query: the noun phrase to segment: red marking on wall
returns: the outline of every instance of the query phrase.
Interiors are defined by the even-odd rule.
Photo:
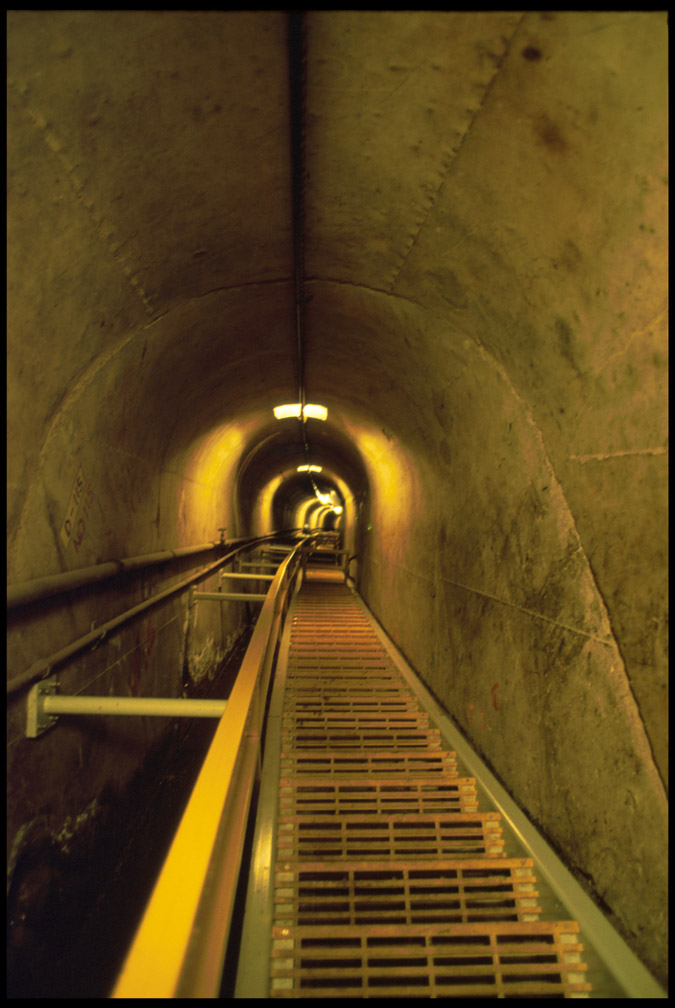
[[[60,533],[61,539],[66,549],[71,542],[74,549],[78,553],[84,538],[93,500],[93,490],[90,484],[85,480],[82,468],[80,467],[73,487],[65,518]]]
[[[130,694],[136,698],[139,694],[142,666],[142,655],[139,651],[135,651],[132,656],[131,660],[132,666],[129,676],[129,686]]]
[[[156,631],[152,621],[152,616],[148,620],[144,646],[144,655],[146,666],[149,661],[149,659],[153,649],[156,635]]]
[[[493,706],[495,710],[499,710],[500,707],[498,695],[499,684],[497,683],[491,687],[492,699]]]
[[[150,657],[153,650],[156,636],[156,632],[151,616],[147,622],[145,634],[143,638],[134,652],[131,660],[132,664],[131,671],[129,677],[129,688],[132,696],[138,696],[142,677],[149,666]]]

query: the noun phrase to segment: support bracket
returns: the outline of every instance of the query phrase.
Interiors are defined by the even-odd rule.
[[[227,601],[264,602],[266,598],[266,594],[252,593],[219,593],[195,592],[192,597],[196,601],[212,601],[223,602]]]
[[[57,694],[57,681],[55,676],[34,685],[28,695],[27,709],[26,738],[36,738],[55,724],[60,714],[77,715],[183,717],[202,717],[221,718],[225,710],[228,700],[185,698],[61,695]]]
[[[31,738],[38,737],[54,725],[58,719],[55,715],[47,714],[44,710],[44,697],[56,695],[57,677],[52,676],[37,683],[29,690],[27,701],[26,737]]]

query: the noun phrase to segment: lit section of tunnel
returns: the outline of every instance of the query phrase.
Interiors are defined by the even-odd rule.
[[[307,421],[301,430],[299,422],[291,419],[281,420],[267,433],[261,434],[253,447],[242,455],[237,474],[237,494],[240,514],[247,516],[242,528],[247,534],[263,534],[277,528],[302,528],[307,524],[314,526],[319,519],[318,511],[323,506],[321,525],[325,528],[327,519],[333,528],[338,517],[345,548],[356,552],[360,534],[359,513],[369,495],[370,476],[357,445],[340,429],[339,412],[331,408],[326,421]],[[338,513],[333,510],[336,505],[344,510]]]
[[[10,11],[8,60],[8,580],[12,585],[117,559],[309,525],[339,528],[358,591],[439,701],[658,977],[666,976],[667,658],[666,23],[659,12],[310,12],[305,16],[304,203],[301,296],[305,327],[303,395],[328,409],[327,420],[274,419],[273,406],[296,401],[298,278],[289,133],[288,31],[285,12]],[[40,890],[40,872],[24,869],[34,851],[63,849],[69,828],[95,819],[103,795],[124,790],[161,733],[154,724],[68,725],[32,744],[25,739],[23,698],[12,696],[8,708],[8,846],[17,942],[32,945],[20,916]],[[64,689],[176,696],[207,681],[242,628],[241,608],[189,618],[179,602],[160,618],[146,618],[63,672]],[[168,568],[62,598],[9,625],[8,664],[10,678],[171,580]],[[316,498],[315,486],[339,500],[340,516]],[[313,482],[299,465],[322,465]]]

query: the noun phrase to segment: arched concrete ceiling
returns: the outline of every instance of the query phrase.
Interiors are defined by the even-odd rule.
[[[330,419],[310,447],[354,492],[367,494],[360,530],[360,587],[375,612],[530,813],[585,870],[648,958],[657,963],[663,908],[626,890],[613,849],[643,865],[657,861],[654,839],[615,809],[599,835],[592,805],[636,766],[631,795],[642,822],[662,822],[666,752],[666,132],[667,19],[662,12],[311,12],[305,18],[303,294],[306,399],[327,405]],[[289,446],[270,424],[271,406],[298,398],[287,30],[285,11],[10,11],[8,16],[9,150],[8,558],[11,582],[120,556],[215,539],[220,526],[238,535]],[[478,735],[470,713],[509,666],[505,695],[533,705]],[[91,490],[91,508],[77,554],[61,533],[77,473]],[[582,802],[573,780],[591,765],[595,769]],[[555,762],[555,786],[536,771]],[[531,744],[521,760],[519,740],[526,729]]]
[[[305,435],[299,430],[300,422],[291,418],[281,422],[274,421],[265,431],[257,429],[251,449],[243,452],[237,475],[241,485],[240,493],[252,501],[271,474],[278,474],[308,464],[322,466],[323,472],[313,478],[324,481],[332,471],[348,483],[354,495],[367,493],[367,478],[362,459],[354,445],[340,430],[335,428],[329,416],[328,421],[308,420],[305,425]],[[309,464],[305,456],[304,442],[305,436],[311,448]]]
[[[234,493],[239,515],[240,531],[247,533],[254,529],[261,533],[275,528],[298,527],[294,520],[301,502],[314,495],[317,490],[324,493],[332,488],[341,496],[346,495],[350,502],[364,500],[368,494],[368,480],[361,457],[353,443],[334,427],[331,421],[308,420],[302,430],[299,420],[289,418],[254,432],[250,446],[242,451],[236,477]],[[299,474],[297,468],[309,464],[321,467],[321,473]],[[304,442],[312,448],[308,463]],[[277,521],[269,524],[275,514]]]

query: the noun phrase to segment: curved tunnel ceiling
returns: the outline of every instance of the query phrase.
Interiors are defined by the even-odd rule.
[[[313,12],[306,18],[305,201],[306,382],[308,398],[326,402],[343,433],[406,443],[410,456],[423,452],[434,466],[447,453],[446,422],[464,422],[451,389],[481,369],[500,371],[516,401],[525,401],[556,468],[566,468],[570,455],[631,448],[630,418],[600,442],[593,390],[574,378],[600,367],[616,353],[616,324],[630,313],[633,332],[659,316],[662,242],[655,234],[662,139],[660,111],[660,70],[650,18],[608,20],[603,14]],[[160,464],[177,472],[212,431],[250,416],[242,440],[263,436],[269,406],[296,396],[286,23],[284,13],[112,12],[13,12],[9,62],[11,131],[32,169],[24,186],[22,238],[48,191],[53,229],[81,254],[55,264],[41,241],[22,241],[11,264],[9,293],[34,278],[27,321],[39,342],[55,330],[73,333],[24,425],[26,442],[46,446],[82,396],[108,372],[106,437],[118,450],[136,454],[128,411]],[[59,171],[47,180],[31,149],[37,135]],[[643,105],[631,109],[632,61],[640,66]],[[631,165],[636,146],[655,170],[638,178]],[[622,244],[631,246],[631,267],[615,275]],[[38,383],[38,374],[24,373],[9,393]],[[633,51],[623,50],[623,22],[631,29]],[[50,277],[59,282],[59,299],[48,296]],[[11,464],[10,483],[23,482]],[[370,443],[373,465],[382,452]],[[617,143],[616,115],[624,127]]]
[[[253,512],[254,504],[272,478],[282,477],[275,492],[278,508],[294,510],[302,499],[314,494],[313,482],[322,493],[330,486],[337,490],[335,476],[347,485],[351,498],[364,499],[368,492],[368,479],[361,456],[351,441],[335,428],[329,415],[327,422],[307,420],[303,434],[299,420],[274,421],[275,426],[255,431],[252,448],[242,453],[237,475],[237,495],[242,512],[242,519]],[[307,464],[322,466],[320,474],[298,474],[297,467]],[[310,463],[305,458],[305,440],[310,452]]]
[[[310,11],[304,17],[302,291],[305,399],[328,407],[327,423],[307,423],[312,456],[344,496],[360,498],[349,525],[358,547],[362,593],[430,686],[467,728],[478,680],[504,661],[482,635],[486,612],[513,654],[511,683],[519,680],[521,644],[549,659],[552,633],[572,633],[570,668],[597,661],[609,696],[620,696],[618,735],[636,758],[656,814],[666,772],[667,480],[667,22],[663,12],[466,12]],[[287,12],[157,11],[9,11],[8,16],[8,574],[14,582],[122,556],[202,542],[254,532],[265,493],[290,514],[297,504],[293,467],[306,460],[295,421],[285,431],[272,420],[272,406],[298,400],[298,364]],[[505,732],[488,743],[516,795],[544,826],[555,817],[552,797],[528,794]],[[78,553],[61,533],[73,484],[81,472],[93,502]],[[583,753],[591,732],[585,722],[557,766],[594,765]],[[567,826],[564,812],[550,830],[570,849],[593,818]],[[444,669],[482,669],[448,695]],[[532,714],[532,738],[545,754],[553,737]],[[607,859],[603,869],[608,903],[618,875]],[[609,740],[597,780],[614,757]],[[549,722],[570,723],[566,707]]]

